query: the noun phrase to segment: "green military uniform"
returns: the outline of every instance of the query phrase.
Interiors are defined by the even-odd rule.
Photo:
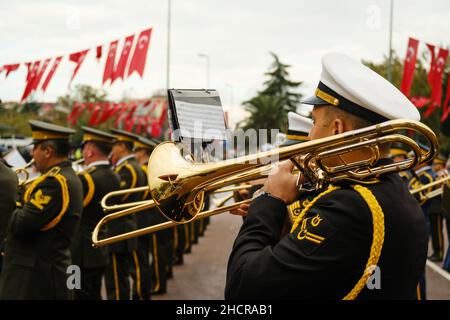
[[[63,161],[50,167],[28,187],[24,195],[23,207],[15,210],[9,223],[7,237],[4,260],[4,267],[0,280],[0,299],[71,299],[73,295],[67,284],[68,276],[68,267],[72,264],[70,246],[81,216],[82,208],[82,188],[79,180],[72,169],[70,161]],[[30,121],[35,145],[45,140],[68,140],[72,130],[38,121]]]
[[[430,165],[427,165],[413,172],[410,180],[408,186],[411,192],[412,191],[433,182],[435,178],[434,174],[431,169]],[[422,209],[425,219],[425,223],[427,227],[428,234],[430,234],[430,209],[433,203],[437,199],[428,199],[424,198],[419,194],[426,194],[432,191],[434,189],[431,187],[426,190],[416,195],[416,199],[417,199]],[[423,270],[423,273],[420,279],[419,284],[417,290],[417,298],[420,300],[427,300],[426,289],[426,283],[425,270]]]
[[[4,242],[6,236],[7,226],[11,216],[16,206],[17,185],[18,183],[17,176],[0,158],[0,184],[2,187],[2,192],[0,192],[0,272],[1,272],[3,252],[3,248]]]
[[[439,195],[431,199],[433,200],[430,206],[429,214],[430,222],[430,231],[432,242],[433,250],[433,254],[430,258],[431,261],[438,262],[442,261],[444,256],[444,242],[443,227],[444,211],[442,205],[442,199]],[[448,176],[448,172],[445,168],[446,157],[441,154],[433,160],[433,165],[437,164],[445,166],[442,170],[436,172],[433,168],[433,172],[435,175],[435,179],[438,180],[444,178]],[[438,186],[433,189],[440,188]]]
[[[92,232],[97,224],[104,216],[100,203],[102,198],[108,193],[120,189],[120,184],[118,175],[112,171],[108,160],[103,161],[98,161],[88,164],[87,169],[77,174],[83,186],[83,212],[81,221],[72,246],[72,253],[73,263],[80,266],[82,275],[81,280],[81,290],[76,290],[76,298],[81,299],[90,299],[101,300],[101,281],[108,263],[108,246],[100,247],[94,247],[92,244]],[[113,136],[98,130],[86,127],[81,127],[84,132],[83,139],[83,146],[88,142],[110,146],[112,143]],[[104,237],[107,231],[105,227],[100,232],[100,237]]]
[[[158,294],[165,293],[167,289],[167,275],[169,259],[169,255],[172,254],[171,247],[171,231],[167,229],[149,235],[150,252],[153,258],[150,267],[150,271],[152,288],[151,290],[153,294]],[[153,208],[142,214],[141,227],[146,227],[152,225],[156,225],[168,221],[156,208]],[[135,150],[144,149],[150,154],[152,150],[156,147],[157,142],[141,137],[137,137],[135,141]],[[141,167],[145,174],[146,182],[147,183],[148,162]],[[143,196],[143,200],[150,200],[151,198],[150,192],[145,192]]]
[[[109,245],[110,261],[106,273],[106,283],[109,300],[129,300],[130,287],[129,276],[133,277],[134,288],[133,289],[133,297],[139,299],[148,299],[150,292],[149,286],[145,285],[143,281],[146,276],[141,274],[142,267],[149,263],[147,258],[140,261],[138,253],[138,239],[133,238]],[[120,189],[126,189],[138,187],[145,185],[145,178],[140,166],[134,156],[131,154],[119,160],[114,170],[120,176]],[[109,236],[125,233],[136,230],[138,228],[136,215],[129,215],[122,218],[111,221],[109,225]],[[128,142],[132,144],[134,138],[132,134],[121,130],[111,129],[115,137],[115,142]],[[120,199],[120,203],[140,201],[143,195],[139,193],[131,193],[124,196]]]

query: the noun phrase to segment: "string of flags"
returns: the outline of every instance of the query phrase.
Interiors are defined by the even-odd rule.
[[[89,119],[87,125],[95,127],[111,119],[114,120],[113,127],[120,128],[130,132],[134,132],[137,134],[146,133],[154,137],[159,137],[162,133],[162,129],[167,113],[167,100],[164,98],[153,98],[145,101],[133,101],[116,103],[107,101],[94,103],[81,102],[77,101],[74,102],[70,113],[67,118],[68,123],[75,125],[81,116],[87,114]]]
[[[402,80],[400,89],[418,108],[422,108],[428,106],[427,110],[423,114],[425,118],[429,117],[437,108],[442,108],[442,115],[440,121],[443,122],[447,119],[450,113],[450,74],[447,75],[447,84],[444,103],[442,106],[443,88],[443,78],[446,64],[449,53],[448,49],[441,48],[431,44],[425,43],[428,49],[431,57],[430,66],[428,74],[428,83],[431,89],[430,97],[424,97],[420,96],[416,97],[411,97],[411,89],[413,81],[418,50],[419,40],[413,38],[409,38],[404,67]]]
[[[119,43],[119,39],[110,42],[104,69],[102,81],[102,86],[109,80],[111,84],[120,79],[124,80],[132,75],[132,73],[137,72],[141,78],[143,77],[146,60],[151,37],[152,29],[150,28],[139,33],[138,37],[134,34],[126,37],[123,41],[122,51],[116,64],[116,57]],[[0,66],[0,76],[4,71],[6,79],[12,72],[16,72],[22,64],[27,67],[27,73],[24,91],[21,98],[21,102],[25,101],[32,92],[39,90],[45,92],[49,85],[64,56],[57,57],[23,63],[7,64]],[[72,53],[68,56],[68,60],[74,63],[74,68],[69,83],[69,87],[80,69],[87,55],[92,49],[86,49],[81,51]],[[99,61],[103,53],[103,45],[99,45],[95,47],[96,59]]]

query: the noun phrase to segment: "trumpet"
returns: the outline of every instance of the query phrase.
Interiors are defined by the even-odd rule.
[[[251,199],[214,209],[202,212],[205,193],[227,186],[260,178],[270,167],[266,161],[276,156],[278,161],[290,159],[301,173],[318,189],[344,179],[364,180],[385,174],[411,169],[417,164],[431,161],[438,151],[437,138],[433,131],[420,122],[408,120],[391,120],[380,124],[336,135],[246,156],[215,163],[195,164],[186,161],[175,144],[171,142],[163,142],[155,148],[150,157],[148,165],[148,187],[153,200],[106,216],[97,224],[91,236],[94,246],[100,246],[165,229],[180,223],[185,223],[238,208],[242,203],[249,203]],[[99,232],[103,225],[111,220],[143,210],[151,206],[155,208],[171,221],[103,239],[98,239]],[[410,157],[399,162],[381,165],[377,164],[380,157],[380,146],[396,142],[406,145],[413,152]],[[399,133],[403,130],[410,130],[423,136],[428,142],[429,150],[423,149],[412,139]],[[364,149],[370,156],[350,162],[343,161],[343,155]],[[329,159],[341,159],[340,164],[330,165]]]

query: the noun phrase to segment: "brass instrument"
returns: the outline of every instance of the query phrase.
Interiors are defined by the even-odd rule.
[[[421,193],[424,191],[436,186],[440,186],[444,184],[448,184],[450,181],[450,176],[446,176],[448,177],[442,178],[422,186],[420,188],[412,190],[411,192],[412,196],[419,193],[420,200],[425,201],[429,199],[433,198],[442,194],[444,186],[440,188],[431,191],[425,194]]]
[[[185,160],[177,146],[171,142],[163,142],[155,148],[149,160],[148,183],[153,202],[138,205],[106,216],[98,223],[93,232],[92,239],[94,245],[101,246],[165,229],[180,223],[185,223],[237,208],[242,204],[252,202],[250,199],[219,208],[201,212],[205,193],[230,185],[260,178],[270,167],[265,161],[276,156],[278,161],[290,159],[304,176],[317,188],[321,188],[327,183],[333,183],[346,178],[362,180],[388,173],[397,172],[413,168],[416,164],[431,161],[438,151],[437,138],[433,131],[420,122],[408,120],[392,120],[380,124],[332,136],[242,157],[209,164],[194,164]],[[108,221],[146,209],[151,206],[156,206],[161,213],[171,221],[100,240],[98,236],[101,227]],[[401,143],[411,148],[412,156],[399,162],[377,166],[380,155],[380,145],[394,142]],[[429,150],[422,149],[414,140],[398,132],[402,130],[411,130],[425,137],[428,142]],[[347,163],[342,157],[346,154],[360,150],[369,151],[370,157]],[[332,165],[326,162],[331,158],[340,160],[340,164]]]
[[[15,169],[15,172],[19,178],[20,175],[24,175],[25,178],[23,179],[19,179],[19,183],[18,184],[19,188],[20,188],[24,186],[30,182],[28,182],[29,178],[29,173],[27,169],[27,168],[31,167],[35,163],[34,159],[32,159],[23,167]]]
[[[154,202],[151,200],[144,200],[135,202],[120,204],[108,205],[107,203],[109,199],[115,197],[132,193],[138,193],[147,191],[149,189],[148,186],[142,186],[144,187],[139,187],[133,188],[114,191],[107,194],[102,198],[101,203],[104,212],[107,212],[120,210],[144,204],[150,204]]]

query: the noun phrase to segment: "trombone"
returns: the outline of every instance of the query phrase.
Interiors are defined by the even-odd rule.
[[[434,190],[431,191],[425,194],[422,194],[422,192],[436,186],[440,186],[449,182],[450,180],[450,176],[447,176],[447,177],[439,179],[435,181],[422,186],[419,188],[412,191],[411,192],[412,196],[419,193],[420,195],[420,199],[423,200],[428,200],[437,196],[441,195],[443,192],[443,186]]]
[[[19,179],[18,186],[21,187],[22,187],[29,183],[28,181],[30,175],[27,169],[34,165],[35,161],[34,159],[31,159],[26,165],[20,168],[15,169],[15,172],[18,177],[18,179],[20,175],[24,175],[25,178],[23,179]]]
[[[174,142],[164,142],[157,146],[152,153],[148,165],[148,187],[153,200],[106,216],[99,221],[92,234],[92,241],[95,246],[101,246],[165,229],[180,223],[185,223],[238,208],[241,204],[252,202],[249,199],[219,208],[201,212],[203,206],[205,193],[230,185],[260,178],[270,167],[266,162],[276,156],[278,161],[290,159],[301,173],[318,189],[346,178],[362,180],[381,175],[411,169],[417,164],[430,161],[438,151],[437,138],[433,131],[419,121],[403,120],[399,119],[336,135],[285,147],[215,163],[195,164],[187,162]],[[98,239],[99,230],[109,221],[155,206],[170,221],[160,224],[103,239]],[[401,143],[411,148],[412,156],[399,162],[382,165],[376,164],[380,158],[380,146],[394,142]],[[399,133],[402,130],[410,130],[423,136],[428,142],[429,150],[423,149],[412,139]],[[347,163],[341,156],[359,150],[369,151],[370,157]],[[330,165],[327,159],[340,159],[340,164]]]

